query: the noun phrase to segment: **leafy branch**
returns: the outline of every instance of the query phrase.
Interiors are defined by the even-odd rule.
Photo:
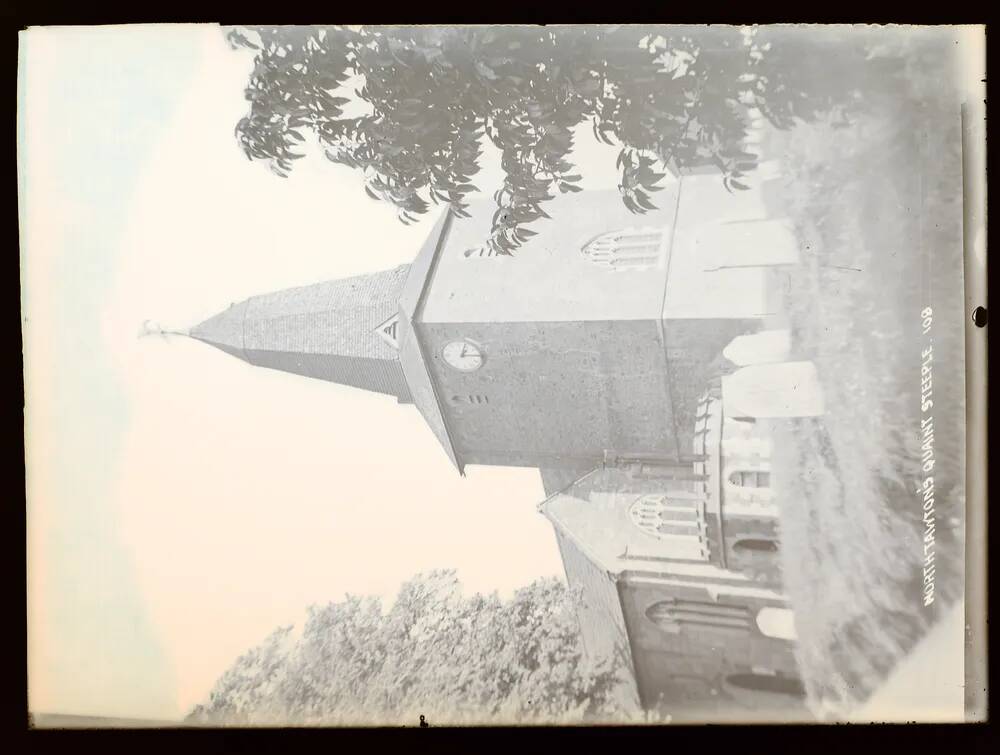
[[[714,165],[729,191],[747,188],[742,179],[756,167],[757,156],[745,149],[749,108],[756,108],[778,129],[851,102],[850,82],[830,80],[820,89],[798,71],[811,56],[802,37],[728,27],[364,27],[323,27],[239,27],[226,30],[230,45],[253,52],[253,67],[245,92],[250,110],[235,128],[238,142],[249,159],[265,161],[276,174],[287,177],[312,138],[329,160],[358,170],[369,197],[394,204],[403,223],[413,222],[434,204],[447,204],[457,216],[467,216],[468,198],[481,190],[473,181],[479,170],[484,140],[498,148],[505,179],[493,193],[497,207],[487,245],[496,254],[511,254],[536,233],[527,226],[548,217],[543,205],[557,195],[580,191],[581,175],[571,160],[578,126],[590,123],[595,140],[618,146],[619,191],[626,207],[637,214],[656,209],[652,198],[666,172]]]

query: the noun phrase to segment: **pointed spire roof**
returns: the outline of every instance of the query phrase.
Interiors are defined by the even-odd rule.
[[[224,311],[189,329],[188,333],[191,337],[214,346],[246,361],[250,361],[244,350],[244,321],[249,300],[235,303]]]
[[[402,401],[410,401],[409,393],[398,359],[398,349],[382,330],[391,330],[391,320],[398,312],[398,297],[409,267],[404,265],[391,270],[258,295],[232,305],[224,311],[191,328],[189,335],[254,365],[290,372],[396,396]]]
[[[254,365],[300,374],[395,396],[402,402],[415,405],[457,469],[464,475],[464,466],[451,439],[424,350],[414,326],[419,322],[421,306],[437,255],[451,225],[451,214],[446,210],[441,213],[412,265],[405,265],[386,271],[255,296],[237,303],[190,329],[189,335]]]

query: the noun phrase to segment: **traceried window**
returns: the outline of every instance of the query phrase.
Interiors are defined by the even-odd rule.
[[[582,247],[582,253],[588,261],[614,270],[639,269],[654,267],[659,263],[663,255],[666,236],[665,228],[644,227],[642,228],[630,228],[604,233],[591,240]]]
[[[707,560],[709,556],[705,522],[701,501],[696,498],[675,497],[657,494],[649,494],[641,497],[632,504],[628,511],[630,519],[634,525],[647,534],[671,544],[670,555],[678,559]]]
[[[686,627],[695,630],[709,628],[723,631],[734,634],[745,634],[752,630],[752,616],[746,607],[732,604],[682,599],[666,599],[652,604],[646,611],[647,618],[666,632],[677,633]]]
[[[766,471],[741,470],[731,472],[728,479],[730,483],[737,486],[747,488],[770,488],[770,473]]]

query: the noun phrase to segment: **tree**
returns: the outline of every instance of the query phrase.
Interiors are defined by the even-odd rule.
[[[656,208],[651,199],[666,171],[714,164],[729,190],[747,188],[739,179],[756,167],[757,155],[744,149],[748,108],[756,108],[779,129],[834,108],[849,108],[863,75],[854,68],[865,52],[863,33],[826,38],[814,30],[802,35],[789,28],[590,26],[537,27],[240,27],[227,30],[231,45],[255,50],[254,67],[245,92],[250,108],[235,130],[247,158],[267,161],[274,172],[287,177],[310,131],[330,160],[359,170],[369,196],[395,204],[404,223],[412,221],[435,203],[448,203],[455,214],[464,217],[467,195],[480,190],[471,179],[478,172],[482,138],[499,149],[506,180],[493,196],[498,204],[488,245],[496,253],[509,254],[535,233],[525,226],[547,216],[542,205],[558,193],[576,192],[581,178],[571,161],[575,127],[589,123],[596,140],[620,146],[617,162],[622,200],[636,214]],[[353,97],[368,111],[361,115],[347,115]]]
[[[464,597],[454,571],[442,571],[416,576],[405,584],[388,612],[376,598],[351,596],[340,602],[311,608],[300,636],[294,637],[289,626],[277,629],[263,643],[240,657],[218,680],[207,702],[190,713],[189,721],[208,723],[377,723],[400,724],[417,722],[422,714],[431,722],[511,722],[616,719],[630,712],[617,700],[623,668],[615,658],[587,659],[583,652],[571,593],[556,579],[541,579],[517,591],[510,601],[501,601],[496,595]]]

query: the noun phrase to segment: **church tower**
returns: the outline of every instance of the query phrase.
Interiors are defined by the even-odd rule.
[[[794,236],[780,224],[767,220],[759,191],[729,195],[715,176],[691,176],[662,190],[659,209],[637,218],[626,210],[617,192],[586,192],[556,197],[546,205],[552,219],[538,224],[536,235],[512,256],[494,256],[481,246],[490,233],[495,204],[487,199],[470,202],[467,218],[458,219],[444,209],[412,263],[391,270],[250,297],[193,328],[188,334],[252,364],[378,392],[415,405],[459,472],[468,464],[539,467],[557,487],[610,460],[641,457],[679,464],[688,464],[698,401],[724,347],[736,336],[756,331],[774,310],[765,273]]]

